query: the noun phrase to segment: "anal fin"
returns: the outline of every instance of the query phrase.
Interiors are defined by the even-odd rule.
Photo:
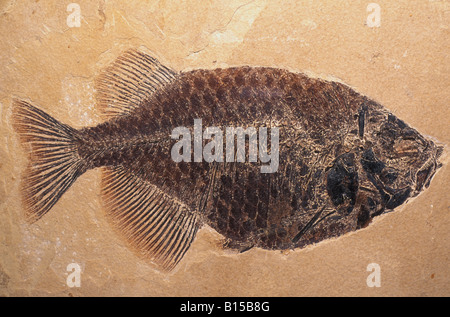
[[[167,271],[172,270],[182,258],[190,246],[195,236],[199,226],[198,216],[181,203],[165,193],[155,186],[135,175],[130,171],[122,167],[108,167],[103,169],[102,192],[106,214],[113,225],[139,255],[154,262]]]

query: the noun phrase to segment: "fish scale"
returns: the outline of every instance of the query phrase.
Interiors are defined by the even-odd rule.
[[[78,177],[89,169],[98,168],[102,169],[102,198],[106,216],[115,230],[139,256],[154,262],[163,270],[172,270],[186,253],[200,228],[208,224],[224,237],[224,246],[243,252],[255,247],[271,250],[282,250],[299,248],[363,228],[376,216],[393,210],[421,192],[441,165],[438,161],[442,148],[397,118],[381,105],[341,83],[319,79],[277,68],[248,66],[175,72],[144,52],[133,49],[125,52],[99,75],[96,81],[97,106],[106,120],[98,125],[77,130],[59,122],[26,101],[14,100],[14,126],[25,148],[30,151],[30,162],[22,178],[22,193],[26,217],[32,222],[44,216]],[[250,161],[250,141],[245,142],[246,162],[222,160],[209,162],[175,161],[170,152],[179,141],[170,134],[178,127],[186,127],[190,133],[196,133],[195,120],[200,120],[203,127],[215,127],[223,131],[230,127],[253,128],[257,131],[264,128],[279,132],[279,149],[271,135],[271,155],[277,154],[277,169],[264,174],[260,168],[265,164],[259,155],[256,162]],[[202,149],[209,143],[204,138],[200,144]]]

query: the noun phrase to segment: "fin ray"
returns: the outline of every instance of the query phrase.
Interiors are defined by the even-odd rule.
[[[26,217],[29,222],[35,222],[50,210],[63,194],[86,169],[77,153],[76,142],[78,131],[67,125],[61,123],[44,112],[25,101],[14,99],[13,104],[13,125],[19,136],[20,141],[29,152],[29,163],[23,175],[21,185],[22,200],[24,204]]]
[[[159,61],[147,54],[136,49],[131,49],[126,51],[121,55],[108,67],[103,72],[95,81],[96,95],[97,104],[102,114],[108,117],[127,114],[134,110],[142,101],[151,96],[153,92],[174,80],[176,73],[163,65]]]
[[[198,216],[184,205],[165,193],[155,186],[142,179],[123,167],[103,167],[102,188],[102,194],[106,213],[113,226],[120,234],[133,248],[141,256],[149,259],[165,270],[170,272],[183,257],[193,240],[199,227],[199,221]]]

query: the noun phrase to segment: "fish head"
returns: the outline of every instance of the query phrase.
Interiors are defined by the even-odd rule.
[[[371,217],[379,213],[391,211],[405,202],[408,198],[416,196],[425,188],[429,186],[430,182],[436,171],[442,165],[438,160],[443,150],[443,146],[438,146],[432,141],[428,139],[396,117],[391,114],[385,114],[376,120],[371,120],[377,124],[372,124],[371,131],[365,137],[364,147],[360,158],[361,174],[372,191],[372,195],[365,193],[371,198],[366,204],[376,201],[383,207],[377,209]]]
[[[443,147],[430,140],[378,105],[372,106],[363,107],[363,121],[360,116],[356,118],[359,126],[359,135],[349,133],[348,137],[353,139],[347,143],[354,145],[353,150],[347,150],[336,158],[333,163],[327,171],[327,191],[333,207],[342,216],[353,217],[358,228],[365,227],[375,216],[392,211],[397,207],[405,203],[409,198],[417,196],[424,188],[428,187],[438,168],[443,165],[438,161],[443,151]]]

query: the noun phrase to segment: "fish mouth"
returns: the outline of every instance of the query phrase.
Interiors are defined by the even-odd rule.
[[[429,187],[432,178],[440,167],[442,167],[442,163],[438,161],[442,154],[444,149],[444,145],[436,146],[433,154],[431,158],[423,164],[416,174],[416,183],[415,194],[418,194],[422,190]]]

